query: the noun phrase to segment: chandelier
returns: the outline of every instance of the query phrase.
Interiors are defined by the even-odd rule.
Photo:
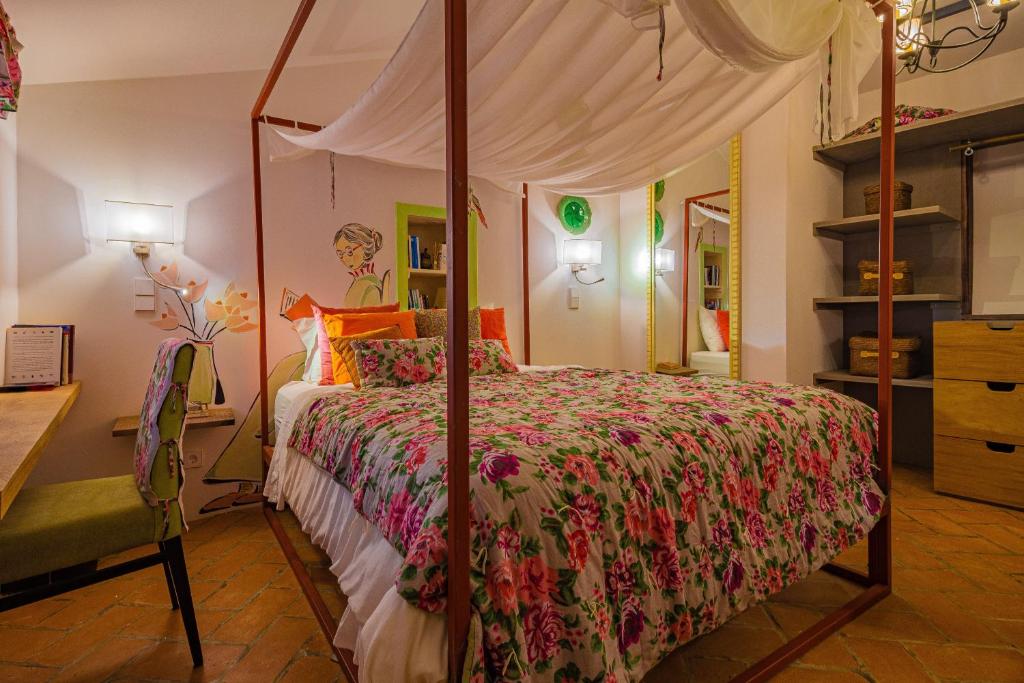
[[[920,69],[932,73],[943,73],[953,71],[976,61],[989,49],[997,36],[1005,29],[1009,12],[1020,4],[1020,0],[960,0],[939,6],[938,0],[895,0],[897,56],[904,62],[899,71],[913,73]],[[974,24],[966,20],[942,31],[938,27],[938,21],[969,11]],[[956,52],[960,53],[952,63],[940,64],[940,56],[951,56]]]

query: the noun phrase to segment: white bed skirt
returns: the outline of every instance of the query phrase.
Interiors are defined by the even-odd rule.
[[[354,652],[360,680],[374,683],[396,681],[436,683],[447,679],[447,640],[444,616],[429,613],[412,606],[396,593],[395,584],[403,559],[378,530],[355,510],[351,493],[332,477],[282,441],[276,446],[265,489],[266,496],[281,510],[288,505],[301,523],[302,529],[331,559],[331,570],[348,602],[334,638],[334,645]]]

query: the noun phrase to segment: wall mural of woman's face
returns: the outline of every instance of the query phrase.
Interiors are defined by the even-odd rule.
[[[337,257],[342,264],[346,266],[349,270],[356,270],[364,265],[366,258],[366,253],[365,246],[359,243],[347,241],[343,236],[335,242],[335,249]]]

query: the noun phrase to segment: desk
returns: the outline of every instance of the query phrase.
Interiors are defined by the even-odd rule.
[[[205,413],[193,414],[186,414],[185,424],[189,429],[208,428],[222,426],[231,426],[236,424],[233,408],[210,408]],[[136,437],[139,426],[140,415],[118,417],[115,421],[112,428],[112,436],[117,437],[125,436]]]
[[[0,393],[0,520],[5,515],[36,464],[43,450],[47,445],[79,395],[81,384],[76,382],[49,390],[9,392]]]

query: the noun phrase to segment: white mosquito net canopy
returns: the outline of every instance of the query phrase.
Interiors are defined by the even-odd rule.
[[[828,128],[838,137],[856,117],[856,87],[880,50],[880,33],[872,11],[860,0],[675,0],[674,7],[669,0],[469,0],[469,173],[510,188],[524,182],[562,193],[594,195],[633,190],[666,176],[720,144],[764,113],[814,68],[823,69],[823,102],[830,101]],[[427,0],[405,40],[374,83],[345,114],[316,134],[279,133],[294,145],[407,166],[441,170],[445,167],[444,1]],[[659,81],[659,55],[665,65]],[[662,27],[665,46],[658,53]]]

